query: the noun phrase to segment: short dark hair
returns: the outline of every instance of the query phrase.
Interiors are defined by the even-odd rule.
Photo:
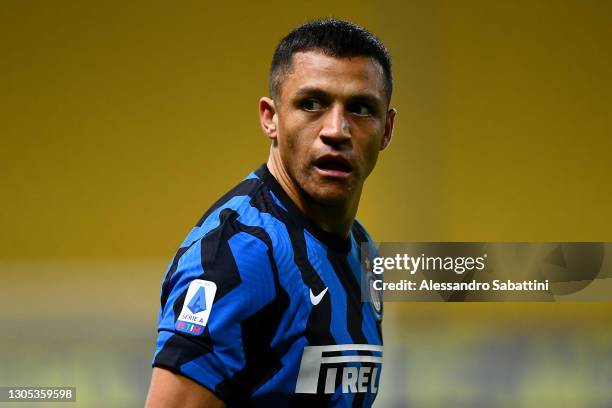
[[[269,86],[270,95],[276,100],[279,95],[280,87],[283,77],[291,67],[293,54],[306,51],[319,51],[329,56],[341,58],[361,56],[373,58],[379,63],[383,71],[387,100],[390,101],[392,89],[391,59],[387,49],[377,37],[362,27],[349,21],[333,19],[319,19],[304,24],[296,28],[281,40],[275,51],[270,69]]]

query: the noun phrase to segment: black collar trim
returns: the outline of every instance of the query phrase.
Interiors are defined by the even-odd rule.
[[[254,172],[273,192],[288,211],[292,219],[302,225],[318,240],[328,247],[343,252],[349,252],[351,248],[351,240],[350,233],[348,237],[342,237],[336,234],[330,233],[324,230],[312,221],[306,217],[290,198],[269,170],[266,164],[264,164]]]

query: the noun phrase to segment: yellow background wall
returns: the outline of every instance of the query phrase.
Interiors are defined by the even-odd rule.
[[[609,240],[610,220],[606,211],[612,204],[608,178],[612,169],[610,127],[612,80],[610,2],[413,2],[358,3],[309,5],[308,11],[283,7],[282,3],[252,4],[192,2],[177,6],[130,2],[63,2],[2,2],[1,124],[1,180],[4,198],[0,215],[6,233],[0,236],[1,258],[144,257],[167,256],[204,209],[218,196],[266,158],[267,142],[257,126],[257,98],[265,94],[269,59],[278,40],[291,28],[311,16],[332,15],[353,19],[380,35],[393,54],[396,86],[393,104],[399,111],[395,140],[368,184],[360,214],[378,240]]]

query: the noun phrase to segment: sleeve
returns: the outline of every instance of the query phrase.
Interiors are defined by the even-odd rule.
[[[183,375],[211,390],[227,403],[243,387],[241,383],[242,373],[248,364],[248,355],[244,355],[247,334],[243,332],[245,323],[254,317],[261,318],[261,311],[276,298],[275,271],[271,247],[260,238],[246,232],[228,233],[228,228],[219,227],[218,231],[193,242],[189,247],[180,249],[172,262],[162,285],[156,352],[152,363],[153,367],[162,367]]]

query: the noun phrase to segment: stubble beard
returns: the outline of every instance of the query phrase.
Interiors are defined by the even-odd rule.
[[[308,201],[309,205],[317,205],[323,207],[348,207],[355,192],[355,187],[351,181],[346,182],[323,180],[321,182],[321,176],[317,174],[317,170],[312,163],[302,170],[298,170],[299,174],[290,174],[303,198]]]

